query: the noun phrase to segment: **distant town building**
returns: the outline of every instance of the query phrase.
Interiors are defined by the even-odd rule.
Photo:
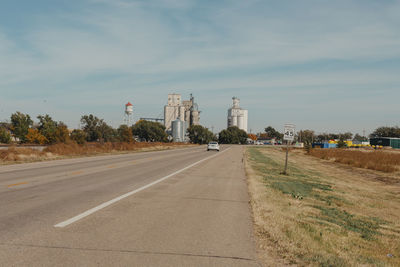
[[[237,126],[238,128],[247,132],[248,130],[248,110],[242,109],[239,105],[240,101],[241,100],[236,97],[232,98],[233,102],[232,106],[228,111],[227,126],[229,127],[233,126]]]
[[[194,98],[191,93],[189,100],[182,101],[181,94],[172,94],[168,94],[168,104],[164,108],[164,124],[168,133],[172,131],[172,122],[178,119],[186,123],[184,124],[186,128],[192,125],[198,125],[200,118],[200,112],[198,109],[198,105],[194,102]]]

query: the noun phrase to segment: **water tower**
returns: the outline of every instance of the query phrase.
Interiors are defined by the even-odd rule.
[[[133,106],[129,101],[125,106],[125,110],[124,121],[127,126],[130,126],[132,121],[133,110]]]

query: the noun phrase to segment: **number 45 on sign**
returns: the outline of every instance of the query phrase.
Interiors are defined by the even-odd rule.
[[[284,137],[283,139],[288,141],[292,141],[294,140],[295,132],[295,125],[291,124],[285,124],[284,127]]]
[[[285,124],[284,127],[284,135],[283,139],[287,141],[286,154],[285,166],[284,169],[283,174],[287,175],[288,156],[289,146],[289,140],[291,143],[294,139],[295,131],[295,125],[291,124]]]

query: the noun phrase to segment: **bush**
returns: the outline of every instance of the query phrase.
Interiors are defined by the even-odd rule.
[[[127,143],[133,142],[133,136],[131,128],[126,125],[122,125],[118,128],[117,133],[118,131],[118,137],[121,143],[122,142],[129,142]]]
[[[4,143],[7,144],[11,143],[11,136],[9,132],[4,128],[0,128],[0,143]]]
[[[70,138],[78,144],[82,145],[83,144],[86,142],[87,136],[86,132],[85,132],[82,130],[78,129],[74,129],[71,134],[70,137]]]
[[[46,137],[41,134],[40,133],[37,129],[34,129],[30,128],[29,130],[28,128],[28,133],[25,137],[26,142],[34,144],[41,144],[41,145],[46,143],[47,141]]]

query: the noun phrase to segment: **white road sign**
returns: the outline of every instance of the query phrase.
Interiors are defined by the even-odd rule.
[[[284,135],[283,139],[285,140],[292,141],[294,140],[295,132],[295,125],[291,124],[285,124],[284,127]]]

